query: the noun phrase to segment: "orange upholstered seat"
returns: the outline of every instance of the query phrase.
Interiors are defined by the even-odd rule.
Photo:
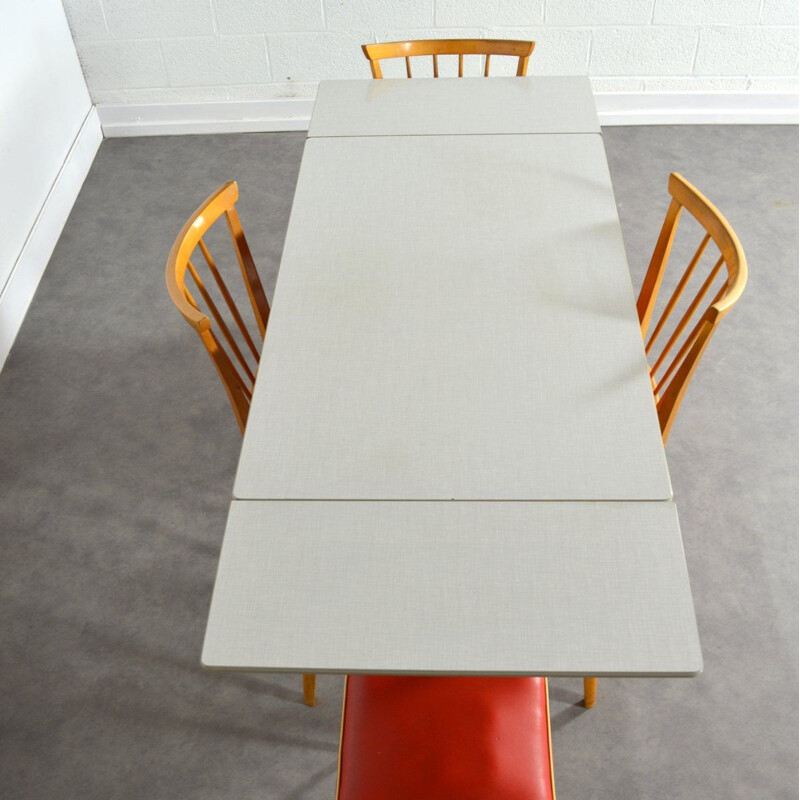
[[[547,687],[546,678],[439,677],[350,675],[346,681],[341,736],[337,800],[536,800],[554,800]]]

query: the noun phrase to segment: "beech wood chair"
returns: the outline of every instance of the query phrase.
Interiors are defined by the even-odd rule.
[[[555,800],[547,679],[539,677],[486,677],[350,675],[346,678],[342,715],[336,800],[512,800]]]
[[[490,60],[492,55],[517,57],[518,61],[516,76],[526,76],[529,58],[535,46],[534,41],[481,39],[432,39],[428,40],[415,40],[362,45],[362,49],[370,64],[373,78],[383,79],[380,63],[383,59],[405,58],[407,78],[412,78],[411,57],[433,56],[433,77],[439,78],[439,68],[438,57],[442,55],[458,55],[458,76],[463,77],[464,55],[485,55],[484,78],[489,76]]]
[[[202,237],[224,215],[258,332],[263,342],[269,318],[270,307],[258,274],[235,207],[238,197],[238,184],[230,180],[208,197],[183,226],[174,243],[167,262],[166,281],[168,292],[179,312],[197,333],[210,356],[226,391],[242,434],[246,425],[260,354],[217,264]],[[237,340],[191,259],[198,248],[238,331],[241,344]],[[306,705],[315,706],[315,676],[307,674],[303,676],[303,697]],[[211,317],[205,314],[185,282],[188,274]],[[221,336],[214,331],[214,322]]]
[[[697,367],[719,323],[741,297],[747,281],[747,265],[745,255],[737,236],[719,210],[696,188],[677,173],[669,175],[668,190],[672,198],[639,294],[637,308],[646,354],[652,362],[650,374],[663,442],[667,441],[676,415]],[[681,216],[685,208],[702,227],[705,233],[648,337],[649,329]],[[667,323],[698,266],[707,247],[712,240],[720,254],[661,348],[660,343]],[[596,702],[597,678],[584,678],[584,706],[590,709]],[[711,290],[715,286],[713,297],[676,350],[677,344]]]

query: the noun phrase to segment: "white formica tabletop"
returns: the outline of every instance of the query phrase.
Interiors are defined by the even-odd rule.
[[[572,133],[600,133],[600,128],[588,77],[548,77],[448,78],[430,79],[322,81],[319,86],[308,137],[388,135],[422,135]]]
[[[207,667],[308,672],[689,676],[701,671],[702,660],[683,550],[605,154],[585,79],[323,82],[299,178],[223,544],[202,657]]]
[[[616,209],[601,137],[593,134],[497,136],[429,136],[320,138],[307,141],[234,491],[238,499],[668,500],[671,490]]]
[[[423,673],[514,675],[692,676],[703,666],[679,527],[674,503],[235,502],[231,505],[202,655],[206,667],[312,672]]]

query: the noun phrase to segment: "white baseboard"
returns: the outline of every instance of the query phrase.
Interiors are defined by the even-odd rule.
[[[97,113],[94,106],[87,115],[46,197],[7,280],[0,292],[0,370],[5,362],[36,290],[98,149],[103,137]]]
[[[640,92],[596,93],[595,97],[601,126],[701,124],[798,124],[800,114],[797,93],[749,92],[676,92],[654,93]]]
[[[181,134],[200,134],[246,132],[266,132],[304,130],[308,128],[314,101],[310,98],[299,99],[292,98],[256,100],[163,104],[138,104],[98,105],[97,109],[105,137],[147,136]]]
[[[308,128],[313,106],[313,99],[266,99],[260,100],[159,104],[129,104],[97,105],[104,136],[108,137],[304,130]],[[797,124],[800,118],[797,95],[790,93],[751,92],[599,93],[595,94],[601,125],[734,124]]]

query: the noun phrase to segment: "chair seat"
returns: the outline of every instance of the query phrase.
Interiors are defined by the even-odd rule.
[[[342,725],[337,800],[536,800],[554,800],[552,773],[547,682],[545,678],[441,677],[349,675],[346,680]]]

